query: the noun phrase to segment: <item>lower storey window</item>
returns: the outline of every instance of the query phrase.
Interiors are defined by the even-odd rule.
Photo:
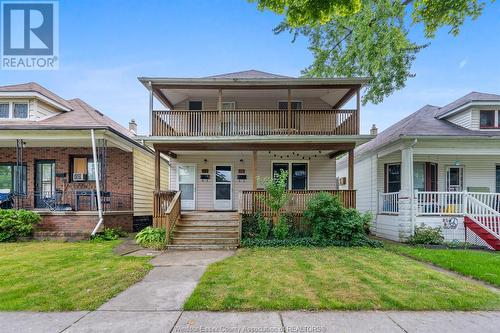
[[[17,166],[14,164],[0,164],[0,192],[7,193],[26,194],[27,190],[27,169],[25,165]]]
[[[437,191],[437,164],[428,162],[415,162],[413,166],[413,175],[414,189],[421,191]],[[399,192],[401,189],[401,164],[397,163],[385,165],[385,172],[384,176],[385,180],[385,193]]]
[[[308,187],[308,163],[300,162],[274,162],[272,165],[272,169],[273,177],[277,177],[281,171],[287,171],[289,176],[288,179],[288,188],[292,190],[306,190]]]
[[[81,157],[71,157],[71,181],[75,182],[82,181],[95,181],[95,171],[94,167],[93,158],[89,156],[85,156]],[[99,168],[99,161],[98,166]]]

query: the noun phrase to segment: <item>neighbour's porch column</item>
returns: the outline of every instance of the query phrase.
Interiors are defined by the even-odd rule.
[[[402,149],[401,154],[402,154],[401,159],[401,197],[410,197],[413,193],[413,148],[412,146]]]
[[[348,152],[348,188],[349,190],[353,190],[354,188],[354,149],[349,149]]]
[[[158,148],[156,146],[155,149],[155,192],[159,192],[160,190],[160,152]]]

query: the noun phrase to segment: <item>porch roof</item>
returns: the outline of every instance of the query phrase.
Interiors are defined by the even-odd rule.
[[[260,97],[263,92],[271,90],[273,95],[286,97],[286,89],[295,89],[294,96],[299,94],[304,97],[315,97],[320,98],[335,108],[339,108],[343,105],[364,85],[368,82],[368,78],[295,78],[253,70],[245,71],[198,78],[144,77],[138,77],[139,81],[149,90],[153,89],[153,94],[168,108],[172,109],[174,104],[191,97],[198,97],[217,96],[218,89],[229,90],[232,95],[236,94]],[[280,94],[279,90],[283,90]]]

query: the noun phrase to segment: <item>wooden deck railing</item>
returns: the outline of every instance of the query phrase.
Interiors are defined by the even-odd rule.
[[[282,211],[287,212],[300,216],[307,207],[308,202],[319,192],[327,192],[338,197],[345,207],[350,208],[356,208],[356,190],[290,190],[291,197],[288,203]],[[267,191],[248,191],[244,190],[241,193],[239,210],[241,214],[251,214],[259,211],[266,215],[270,215],[271,212],[267,206],[263,203],[262,196],[268,196]]]
[[[171,229],[172,230],[180,216],[181,209],[180,200],[181,191],[163,191],[159,192],[154,192],[153,227],[160,228],[165,228],[167,235],[167,240],[169,237]]]
[[[292,110],[290,122],[288,119],[288,110],[279,110],[264,109],[260,110],[205,110],[201,111],[179,110],[153,111],[152,136],[228,136],[267,135],[358,135],[359,131],[357,118],[359,117],[357,110]]]

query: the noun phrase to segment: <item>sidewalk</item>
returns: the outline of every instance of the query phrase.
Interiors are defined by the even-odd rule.
[[[497,332],[500,325],[500,312],[380,312],[376,311],[368,312],[252,312],[193,312],[171,311],[109,311],[99,310],[92,312],[43,313],[14,312],[10,313],[0,313],[0,331],[5,332],[108,332],[166,332],[227,333],[254,332],[261,333],[286,331],[292,333],[349,332],[479,332],[483,333]]]

